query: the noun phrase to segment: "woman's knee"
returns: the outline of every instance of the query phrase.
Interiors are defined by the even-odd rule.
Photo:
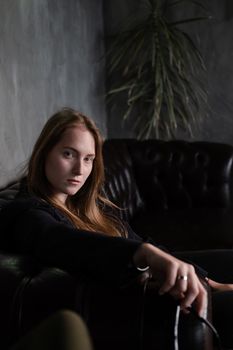
[[[45,320],[34,329],[22,338],[11,350],[56,350],[93,350],[92,343],[87,327],[84,322],[80,316],[76,313],[72,311],[68,310],[62,310],[55,313]]]

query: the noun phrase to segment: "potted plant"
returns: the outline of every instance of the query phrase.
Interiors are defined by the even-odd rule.
[[[204,82],[205,66],[199,50],[192,39],[184,30],[185,24],[210,18],[206,15],[187,18],[176,21],[169,20],[167,13],[176,7],[183,5],[190,4],[201,7],[202,11],[206,10],[199,2],[191,0],[166,1],[158,0],[141,0],[141,7],[137,15],[127,20],[127,25],[114,35],[107,51],[107,75],[112,85],[107,92],[108,100],[111,104],[119,94],[124,94],[125,101],[122,116],[123,121],[131,117],[138,138],[169,138],[175,135],[178,126],[192,133],[192,127],[200,121],[207,102],[207,93]]]

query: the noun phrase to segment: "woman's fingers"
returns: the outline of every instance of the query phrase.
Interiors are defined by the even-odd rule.
[[[174,262],[170,262],[167,267],[162,276],[162,272],[160,277],[161,281],[161,285],[159,290],[159,294],[161,295],[170,291],[175,286],[177,277],[177,271],[178,267],[176,263]]]
[[[160,294],[162,294],[173,291],[173,294],[176,293],[180,294],[186,292],[188,284],[190,277],[194,270],[192,266],[184,262],[180,261],[175,258],[171,256],[170,258],[169,256],[170,261],[169,262],[164,270],[163,281],[160,288]]]
[[[177,300],[181,301],[180,302],[181,310],[186,311],[193,304],[195,304],[195,308],[199,315],[202,316],[205,314],[207,303],[207,294],[205,289],[202,285],[199,279],[196,274],[193,266],[182,262],[181,261],[178,267],[175,263],[175,269],[169,268],[169,273],[167,273],[165,281],[160,288],[159,291],[160,294],[168,293]]]
[[[152,245],[144,242],[136,252],[134,256],[134,261],[136,266],[149,266],[153,279],[160,285],[159,294],[169,293],[171,295],[175,298],[180,300],[181,308],[184,310],[191,306],[195,301],[195,306],[196,310],[199,314],[203,313],[206,307],[207,299],[207,295],[205,290],[198,278],[196,274],[193,266],[180,260]]]
[[[180,301],[182,302],[180,304],[182,310],[188,310],[186,309],[193,305],[195,309],[199,316],[204,317],[206,317],[206,313],[208,300],[207,297],[207,293],[205,289],[202,285],[200,281],[198,281],[197,292],[196,296],[190,298],[190,295],[185,295],[184,299]]]
[[[184,296],[180,303],[181,309],[186,309],[191,306],[197,297],[200,291],[199,292],[199,288],[197,284],[197,281],[193,281],[191,280],[188,285],[186,292],[185,291]]]
[[[233,291],[233,284],[230,284],[220,283],[210,279],[208,279],[208,282],[211,288],[217,291]]]
[[[185,293],[187,290],[188,285],[190,277],[188,273],[189,272],[183,272],[182,274],[178,274],[176,280],[175,289],[180,293]]]

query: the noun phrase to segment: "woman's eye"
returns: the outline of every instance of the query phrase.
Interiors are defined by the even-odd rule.
[[[92,156],[87,156],[89,157],[85,157],[85,161],[89,163],[94,161],[94,157]]]
[[[64,149],[63,154],[66,158],[72,158],[73,156],[73,152],[69,150],[65,150]]]

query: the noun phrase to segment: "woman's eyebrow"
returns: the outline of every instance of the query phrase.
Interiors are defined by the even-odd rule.
[[[63,146],[64,149],[69,149],[75,152],[76,153],[81,153],[73,147],[69,146]],[[90,156],[94,156],[95,158],[95,153],[89,153],[86,155]]]
[[[63,146],[63,149],[69,149],[77,153],[78,153],[78,149],[77,151],[74,147],[68,146]]]
[[[94,153],[90,153],[86,155],[89,156],[95,157],[95,154]]]

